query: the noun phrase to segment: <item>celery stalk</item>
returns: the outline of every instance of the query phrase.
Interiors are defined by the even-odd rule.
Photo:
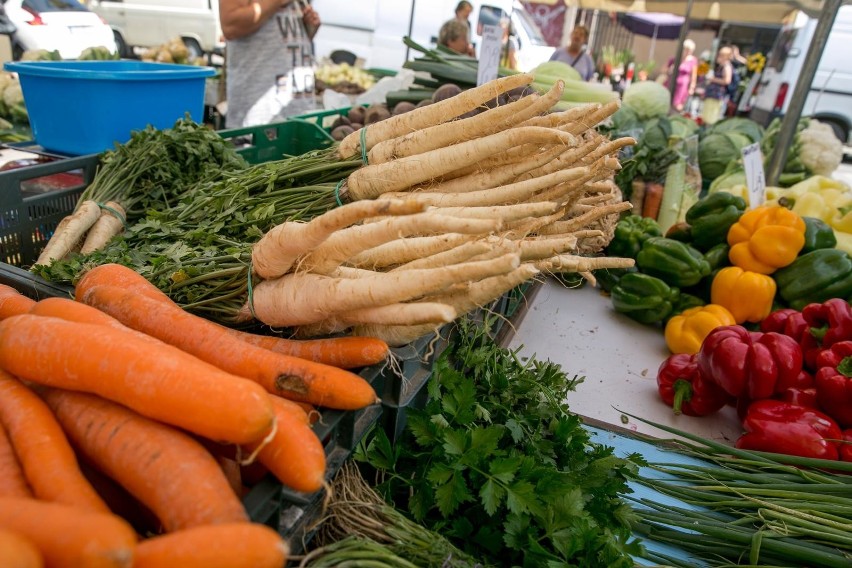
[[[660,210],[657,219],[658,222],[664,235],[672,225],[676,224],[681,207],[685,184],[686,163],[683,159],[679,159],[670,165],[667,170]]]

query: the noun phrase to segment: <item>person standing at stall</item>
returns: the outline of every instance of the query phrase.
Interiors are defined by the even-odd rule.
[[[731,47],[721,47],[718,52],[715,65],[713,69],[712,76],[708,78],[705,90],[705,98],[702,105],[701,117],[704,124],[713,124],[722,118],[728,98],[728,88],[733,78],[733,68],[731,64],[732,52]]]
[[[675,109],[679,112],[683,111],[688,98],[694,94],[696,90],[698,61],[694,55],[695,47],[694,41],[687,39],[683,42],[682,54],[682,58],[676,74],[674,71],[674,58],[670,59],[668,64],[667,71],[670,78],[675,76],[675,89],[672,104]]]
[[[575,26],[571,32],[569,44],[563,48],[556,49],[550,59],[550,61],[560,61],[571,65],[580,75],[584,81],[590,80],[594,73],[595,69],[594,61],[587,51],[586,45],[589,38],[589,30],[584,26]]]
[[[475,49],[471,41],[472,27],[469,18],[473,10],[472,4],[466,0],[461,0],[457,5],[455,9],[455,17],[444,24],[441,29],[446,28],[448,23],[455,21],[464,25],[466,29],[466,45],[464,49],[453,49],[460,53],[475,57]],[[453,29],[459,29],[457,25]]]
[[[458,53],[462,54],[466,54],[469,46],[468,37],[468,30],[465,24],[455,19],[451,19],[444,23],[441,28],[438,35],[438,44],[448,48]]]
[[[277,121],[315,108],[314,76],[313,71],[314,57],[312,40],[321,23],[318,13],[305,0],[219,0],[220,23],[226,42],[226,68],[227,100],[226,127],[231,128],[258,125]]]

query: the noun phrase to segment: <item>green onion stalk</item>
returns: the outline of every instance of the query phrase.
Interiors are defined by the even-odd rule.
[[[636,482],[659,493],[676,499],[679,504],[662,503],[655,499],[631,497],[637,518],[633,526],[634,532],[647,539],[672,545],[689,554],[693,566],[696,559],[709,566],[777,566],[852,567],[852,477],[852,464],[737,449],[650,421],[640,420],[682,438],[678,440],[656,440],[651,443],[698,460],[691,463],[650,463],[636,476]],[[647,559],[678,566],[679,562],[658,552],[649,552]]]
[[[319,546],[304,557],[298,566],[318,568],[329,566],[382,566],[406,568],[415,566],[419,568],[470,568],[483,566],[440,535],[412,521],[384,501],[380,495],[364,480],[357,465],[347,461],[334,479],[323,521],[315,538]],[[361,564],[367,559],[384,562],[380,564]]]

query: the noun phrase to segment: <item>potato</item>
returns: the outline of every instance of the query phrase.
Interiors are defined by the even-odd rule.
[[[365,108],[359,105],[357,106],[353,106],[348,112],[347,116],[351,123],[364,123]]]
[[[387,119],[391,116],[390,112],[384,104],[377,104],[369,107],[365,112],[364,123],[368,125],[374,123]]]
[[[356,131],[349,125],[343,124],[338,126],[331,131],[331,135],[334,140],[339,141],[343,140],[346,136]]]

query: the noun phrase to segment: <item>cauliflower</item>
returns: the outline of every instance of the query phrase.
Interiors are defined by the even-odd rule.
[[[798,133],[797,140],[799,147],[799,158],[807,170],[814,174],[829,176],[834,172],[842,161],[843,153],[843,144],[836,136],[832,128],[827,124],[811,119],[807,127]]]

